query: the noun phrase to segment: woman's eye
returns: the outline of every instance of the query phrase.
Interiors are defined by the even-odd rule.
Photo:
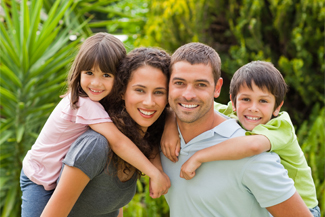
[[[164,95],[166,93],[162,91],[155,91],[154,94],[159,95]]]
[[[137,89],[134,91],[141,93],[143,93],[145,91],[141,89]]]

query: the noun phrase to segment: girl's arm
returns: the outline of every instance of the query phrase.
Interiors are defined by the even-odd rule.
[[[161,149],[164,155],[173,162],[177,162],[180,149],[180,140],[177,126],[175,113],[170,109],[167,110],[167,115],[163,133],[161,140]]]
[[[153,198],[157,198],[161,196],[163,192],[165,192],[169,187],[169,181],[149,160],[138,148],[131,140],[118,130],[118,128],[111,122],[105,122],[107,123],[102,123],[90,125],[93,130],[103,135],[108,141],[112,150],[120,157],[124,160],[138,169],[147,175],[152,179],[152,192],[150,196]]]
[[[79,169],[78,168],[65,165],[62,172],[60,180],[54,192],[46,206],[43,211],[41,217],[55,217],[68,216],[72,208],[79,197],[81,193],[90,180],[88,176]]]
[[[223,160],[236,160],[255,155],[262,153],[271,149],[271,144],[267,137],[263,135],[252,135],[250,136],[243,136],[229,139],[218,144],[198,151],[192,156],[183,164],[181,168],[180,177],[188,180],[192,179],[195,175],[195,170],[203,163],[212,161]]]
[[[119,213],[117,217],[123,217],[123,207],[119,209]]]

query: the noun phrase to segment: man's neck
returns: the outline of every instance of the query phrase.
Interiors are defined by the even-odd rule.
[[[205,132],[212,129],[220,124],[227,119],[225,118],[213,110],[211,114],[212,115],[207,115],[206,117],[196,121],[192,123],[188,123],[182,122],[178,119],[177,120],[178,125],[183,138],[185,142],[186,143],[187,143],[192,140],[192,139]]]

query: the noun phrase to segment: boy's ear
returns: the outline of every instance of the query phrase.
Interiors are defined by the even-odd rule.
[[[278,107],[274,110],[273,115],[273,116],[277,117],[275,116],[279,116],[278,115],[282,106],[284,102],[283,100]]]
[[[232,95],[230,93],[230,99],[232,104],[232,108],[234,112],[236,111],[235,104],[232,99]]]
[[[221,88],[223,84],[223,79],[220,77],[216,84],[214,94],[214,98],[218,98],[221,92]]]

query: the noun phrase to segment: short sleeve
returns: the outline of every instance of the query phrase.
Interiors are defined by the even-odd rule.
[[[90,129],[89,129],[76,140],[71,146],[63,162],[66,165],[78,168],[84,172],[92,180],[94,177],[102,172],[106,165],[108,153],[108,144],[106,138],[100,134]]]
[[[271,145],[271,151],[275,151],[283,149],[288,145],[290,145],[296,139],[294,127],[293,126],[289,116],[287,112],[282,112],[279,116],[275,118],[270,120],[269,122],[265,124],[261,124],[257,126],[250,132],[246,132],[246,135],[255,135],[257,134],[266,136],[270,141]]]
[[[287,172],[284,168],[280,163],[280,159],[277,154],[273,153],[262,153],[262,154],[254,156],[251,161],[247,164],[242,180],[242,184],[252,193],[262,208],[273,206],[289,199],[296,191],[293,180],[288,177]]]
[[[88,125],[93,124],[95,124],[107,122],[112,122],[109,116],[102,105],[98,102],[93,101],[87,97],[79,97],[78,103],[78,107],[77,109],[73,109],[70,105],[70,100],[66,103],[62,109],[61,116],[63,119],[76,123]]]

